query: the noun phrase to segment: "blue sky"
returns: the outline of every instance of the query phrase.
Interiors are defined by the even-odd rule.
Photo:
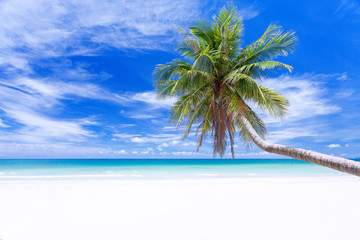
[[[0,158],[212,158],[211,138],[207,138],[205,145],[197,152],[196,137],[192,136],[183,141],[181,129],[175,131],[174,125],[168,120],[168,109],[175,99],[157,100],[154,90],[152,73],[156,64],[165,63],[179,56],[174,50],[180,37],[175,25],[185,28],[194,20],[202,18],[208,19],[224,5],[226,1],[167,0],[147,1],[134,0],[130,1],[96,0],[71,1],[65,0],[28,0],[5,0],[0,2],[0,41]],[[263,115],[269,129],[269,141],[351,158],[360,157],[359,95],[360,17],[360,3],[352,0],[339,0],[319,1],[295,1],[274,0],[270,1],[233,1],[244,19],[245,29],[244,44],[249,44],[260,36],[270,23],[277,23],[287,29],[296,31],[299,41],[296,53],[280,60],[295,67],[293,73],[280,72],[261,83],[266,86],[277,90],[290,100],[290,109],[286,118],[280,121]],[[247,151],[237,139],[235,151],[238,158],[273,158],[278,156],[265,153],[256,147]]]

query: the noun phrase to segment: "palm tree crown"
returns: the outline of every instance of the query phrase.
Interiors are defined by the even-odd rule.
[[[271,24],[260,38],[246,47],[241,47],[241,41],[243,34],[243,27],[242,20],[238,15],[235,7],[222,8],[218,16],[214,16],[212,22],[198,21],[191,26],[188,32],[180,28],[184,38],[177,49],[188,61],[176,59],[169,63],[158,65],[155,71],[155,84],[159,98],[178,97],[177,101],[171,110],[171,119],[176,122],[178,127],[185,120],[185,129],[184,138],[189,135],[192,125],[197,124],[198,144],[198,150],[208,132],[213,138],[213,155],[223,156],[228,142],[230,143],[232,155],[234,158],[234,137],[238,131],[242,140],[247,144],[251,143],[250,135],[247,129],[239,119],[241,115],[248,120],[256,132],[264,139],[266,128],[263,122],[255,112],[249,107],[249,103],[263,111],[275,117],[283,117],[287,110],[288,100],[275,91],[260,85],[259,80],[266,78],[276,69],[286,69],[291,72],[292,67],[283,63],[273,60],[280,56],[285,56],[294,51],[297,40],[294,31],[284,32],[281,27]]]

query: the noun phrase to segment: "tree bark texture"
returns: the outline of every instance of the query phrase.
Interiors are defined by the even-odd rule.
[[[360,162],[355,161],[339,157],[332,156],[308,150],[290,147],[278,144],[269,143],[260,137],[253,128],[249,121],[244,117],[240,115],[240,120],[246,129],[254,143],[260,148],[266,152],[278,154],[291,157],[297,159],[316,164],[330,168],[353,175],[360,176]]]

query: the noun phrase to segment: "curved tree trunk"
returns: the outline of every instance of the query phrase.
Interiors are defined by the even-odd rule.
[[[244,117],[240,115],[240,120],[250,135],[251,138],[256,145],[263,150],[270,153],[274,153],[290,157],[308,162],[313,163],[330,168],[347,173],[358,176],[360,176],[360,162],[355,161],[339,157],[332,156],[307,150],[285,146],[283,145],[270,143],[262,139],[256,132],[253,128],[249,121]]]

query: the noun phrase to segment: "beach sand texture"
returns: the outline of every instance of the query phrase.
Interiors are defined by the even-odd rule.
[[[161,240],[247,240],[251,239],[298,240],[328,240],[359,239],[360,193],[360,178],[350,177],[294,178],[210,179],[156,180],[77,180],[55,181],[0,181],[0,240],[120,240],[148,239]]]

